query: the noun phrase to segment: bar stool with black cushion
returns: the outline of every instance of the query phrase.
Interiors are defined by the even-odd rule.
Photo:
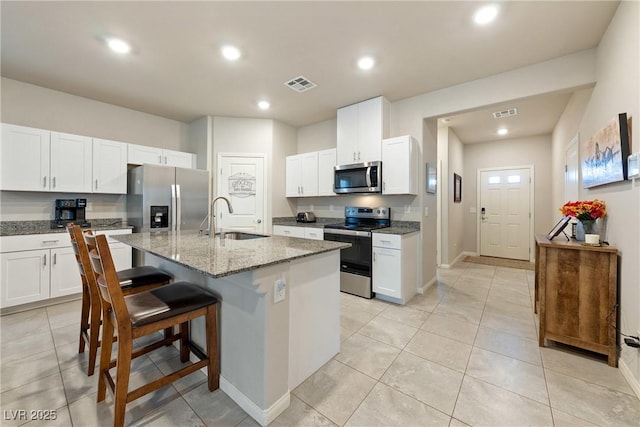
[[[206,366],[208,377],[208,389],[213,391],[219,388],[219,360],[217,325],[217,310],[218,298],[208,290],[192,283],[180,281],[152,290],[125,296],[119,283],[106,237],[101,235],[95,238],[97,249],[90,251],[90,258],[102,300],[104,312],[103,325],[103,348],[101,353],[97,401],[102,402],[106,396],[107,383],[115,394],[114,425],[118,427],[124,425],[126,404]],[[140,387],[132,391],[128,390],[132,359],[140,356],[178,339],[180,340],[180,360],[184,363],[188,362],[190,352],[199,358],[198,362],[187,365],[179,370]],[[172,337],[163,339],[136,350],[133,349],[133,340],[175,325],[180,325],[180,332]],[[189,340],[189,321],[201,316],[205,317],[206,354]],[[113,333],[117,330],[118,337],[117,359],[110,360]],[[114,381],[109,371],[112,367],[116,367],[116,380]]]
[[[97,355],[97,349],[101,345],[99,336],[102,314],[99,292],[89,258],[89,249],[83,235],[82,228],[73,224],[67,225],[78,264],[82,281],[82,302],[79,347],[79,353],[83,353],[87,344],[89,348],[89,361],[87,373],[90,377],[94,373]],[[145,266],[119,271],[118,276],[123,291],[126,295],[151,289],[168,284],[174,278],[161,270],[154,267]],[[87,230],[88,240],[95,245],[93,232]],[[170,329],[164,333],[170,337],[174,331]]]

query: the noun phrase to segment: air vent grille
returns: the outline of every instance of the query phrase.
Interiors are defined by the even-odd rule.
[[[298,76],[284,83],[285,85],[299,93],[304,92],[313,88],[317,85],[308,79],[302,76]]]
[[[515,108],[510,108],[505,110],[499,111],[493,113],[493,117],[496,119],[513,116],[517,115],[517,108],[513,107]]]

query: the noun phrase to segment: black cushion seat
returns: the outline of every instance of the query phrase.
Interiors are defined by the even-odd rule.
[[[117,273],[120,284],[123,289],[130,288],[172,281],[173,277],[158,268],[150,266],[140,266],[116,272]]]
[[[148,291],[126,296],[125,300],[131,321],[133,327],[137,327],[202,308],[216,303],[220,300],[213,293],[203,287],[187,282],[175,282],[170,284]]]

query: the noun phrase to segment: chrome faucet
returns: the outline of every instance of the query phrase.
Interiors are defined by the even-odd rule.
[[[209,217],[210,221],[209,228],[209,237],[212,238],[215,236],[215,214],[214,207],[217,200],[222,199],[227,203],[229,213],[233,213],[233,209],[231,203],[228,198],[223,196],[219,196],[214,198],[211,204],[210,208],[211,212]],[[224,236],[221,235],[221,239],[224,239]]]

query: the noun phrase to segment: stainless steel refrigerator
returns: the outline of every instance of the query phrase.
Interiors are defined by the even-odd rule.
[[[157,165],[143,165],[128,170],[128,190],[127,201],[128,221],[134,228],[134,232],[164,231],[197,230],[208,213],[209,183],[209,172],[199,170]]]

